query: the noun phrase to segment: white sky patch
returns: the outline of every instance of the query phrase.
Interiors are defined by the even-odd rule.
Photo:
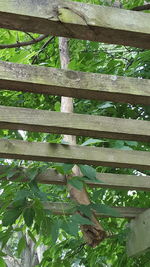
[[[136,190],[129,190],[127,194],[128,196],[132,196],[138,193],[137,192]]]

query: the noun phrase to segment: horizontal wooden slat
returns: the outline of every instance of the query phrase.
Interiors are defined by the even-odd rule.
[[[10,63],[0,61],[0,89],[4,89],[20,91],[38,93],[48,94],[53,95],[61,95],[70,97],[92,99],[101,100],[107,101],[108,100],[116,102],[124,102],[136,104],[140,103],[146,105],[150,104],[150,80],[143,79],[131,78],[108,75],[104,75],[93,73],[87,73],[65,70],[50,68],[41,67]]]
[[[150,176],[141,176],[120,174],[104,173],[98,173],[97,172],[96,177],[100,182],[93,182],[89,180],[90,181],[85,181],[89,186],[93,187],[110,188],[126,190],[133,190],[150,191]],[[66,183],[66,178],[63,174],[58,173],[53,169],[47,169],[41,173],[38,174],[35,178],[39,183],[46,184],[54,184],[65,185]],[[8,179],[15,182],[19,181],[20,182],[24,182],[29,181],[27,174],[28,169],[20,168],[16,168],[16,173]],[[7,175],[8,171],[10,170],[10,166],[0,166],[0,175],[6,173],[6,176],[4,176],[0,179],[7,179]]]
[[[49,132],[60,134],[64,134],[95,137],[99,138],[102,137],[116,139],[134,140],[141,141],[150,142],[150,122],[142,121],[139,120],[123,119],[98,116],[75,114],[64,113],[30,109],[0,106],[0,129],[19,129],[31,131]]]
[[[117,212],[117,216],[113,216],[112,214],[106,214],[102,211],[103,212],[95,212],[95,215],[98,217],[107,218],[111,217],[124,218],[132,219],[136,217],[149,209],[145,208],[127,207],[111,207]],[[45,209],[50,210],[53,214],[58,215],[72,215],[75,211],[75,206],[72,202],[71,204],[66,202],[51,202],[47,201],[49,202],[43,202],[42,204],[44,208]],[[11,209],[12,207],[11,205],[7,208]],[[2,206],[2,203],[1,204]]]
[[[44,132],[48,133],[49,132],[60,134],[64,134],[79,135],[97,137],[102,137],[116,139],[134,140],[148,142],[150,141],[150,122],[142,121],[138,120],[122,119],[106,117],[87,115],[75,114],[69,113],[55,112],[43,110],[39,110],[20,108],[8,107],[0,106],[0,129],[6,129],[34,131]]]
[[[69,203],[57,202],[45,202],[44,204],[44,208],[51,210],[54,214],[61,215],[68,215],[72,214],[71,209],[71,205]],[[116,217],[123,218],[134,218],[146,210],[145,208],[141,208],[127,207],[114,207],[114,210],[118,212],[120,214]],[[107,215],[102,212],[103,213],[97,213],[95,214],[99,217],[114,217],[111,215]]]
[[[38,1],[35,2],[31,0],[26,1],[22,0],[18,0],[14,1],[10,0],[0,0],[0,27],[9,29],[18,30],[55,35],[56,36],[60,36],[83,39],[102,42],[126,45],[149,49],[150,47],[150,33],[149,14],[126,10],[122,10],[113,8],[74,2],[64,1],[60,0]]]
[[[150,170],[150,152],[136,151],[132,151],[103,148],[91,147],[75,146],[55,144],[35,142],[31,142],[15,140],[0,139],[0,158],[21,159],[30,160],[49,161],[70,163],[85,164],[92,164],[98,166],[100,165],[105,166],[135,168],[147,170]]]

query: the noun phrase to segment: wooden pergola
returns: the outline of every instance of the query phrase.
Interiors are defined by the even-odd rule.
[[[150,49],[150,14],[113,8],[59,0],[37,1],[35,6],[32,0],[0,0],[0,27],[15,30],[73,38],[123,45],[138,47],[139,48]],[[55,95],[67,96],[77,98],[81,98],[149,105],[150,103],[150,80],[80,72],[74,71],[17,64],[0,61],[0,89]],[[150,123],[147,121],[104,117],[91,115],[71,114],[21,108],[0,106],[0,129],[8,129],[55,133],[60,134],[79,135],[100,138],[108,138],[126,140],[132,140],[150,142]],[[117,167],[136,168],[140,170],[150,170],[150,152],[121,150],[105,148],[79,146],[33,142],[27,142],[18,140],[0,139],[0,157],[8,159],[18,159],[88,164]],[[150,209],[146,209],[129,207],[114,207],[120,212],[120,217],[132,219],[130,225],[131,230],[129,234],[127,245],[128,256],[133,256],[143,252],[150,247],[150,238],[147,233],[150,228]],[[150,191],[150,176],[142,176],[119,174],[97,173],[97,179],[103,181],[103,183],[93,182],[87,182],[91,187],[98,187],[128,189]],[[37,180],[41,183],[52,184],[66,184],[65,176],[49,169],[37,176]],[[65,203],[59,205],[59,203],[44,203],[45,207],[50,209],[56,214],[69,214],[69,204]],[[4,166],[0,166],[0,173],[4,173]],[[96,215],[103,217],[105,215],[101,213]],[[14,181],[17,177],[15,176],[10,178]],[[26,176],[24,175],[23,181],[26,181]]]

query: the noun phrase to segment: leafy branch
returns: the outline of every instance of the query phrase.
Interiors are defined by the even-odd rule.
[[[32,45],[41,41],[47,38],[49,35],[42,34],[41,36],[40,34],[40,36],[36,38],[32,38],[32,40],[27,41],[23,42],[19,42],[17,41],[16,43],[10,44],[0,44],[0,49],[13,48],[18,48],[30,45]]]

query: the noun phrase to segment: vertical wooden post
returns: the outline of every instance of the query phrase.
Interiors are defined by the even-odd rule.
[[[81,228],[85,240],[87,244],[93,247],[96,247],[106,236],[106,232],[105,232],[94,214],[92,216],[92,220],[94,224],[95,225],[82,225]],[[70,197],[75,201],[80,204],[87,205],[91,204],[90,203],[89,197],[85,188],[84,187],[81,191],[70,185],[68,185],[68,188],[70,193]],[[60,37],[59,40],[60,58],[61,64],[61,68],[66,69],[68,68],[69,58],[68,44],[68,40],[69,39]],[[73,111],[73,99],[68,97],[62,97],[61,100],[61,112],[67,112],[72,113]],[[68,142],[71,146],[76,144],[76,136],[64,135],[64,141]],[[73,169],[73,175],[76,176],[81,176],[80,170],[76,165]]]
[[[138,256],[143,253],[150,249],[150,233],[149,235],[150,227],[150,209],[147,210],[143,212],[138,216],[130,222],[129,227],[129,232],[127,240],[127,255],[131,257]]]

